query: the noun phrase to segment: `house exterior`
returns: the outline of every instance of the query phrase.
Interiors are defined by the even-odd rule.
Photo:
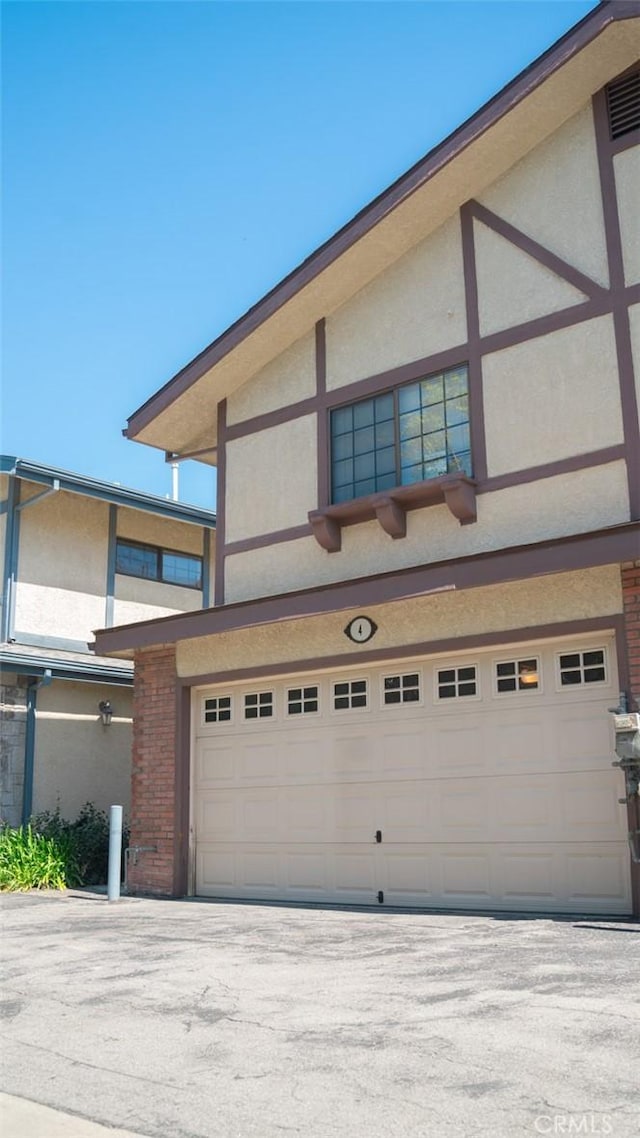
[[[0,659],[2,820],[14,826],[44,810],[60,809],[64,817],[74,818],[87,800],[103,809],[115,802],[130,807],[133,667],[131,663],[97,656],[88,649],[94,625],[144,620],[207,607],[212,586],[215,515],[209,511],[10,456],[0,456],[0,565],[4,566]]]
[[[207,610],[97,632],[99,654],[135,661],[132,841],[144,848],[130,880],[137,890],[163,894],[503,910],[628,913],[639,908],[638,866],[630,856],[628,833],[638,840],[637,796],[625,801],[608,708],[640,700],[640,232],[637,206],[640,183],[640,4],[604,3],[332,238],[146,403],[128,421],[132,440],[218,464],[215,605]]]

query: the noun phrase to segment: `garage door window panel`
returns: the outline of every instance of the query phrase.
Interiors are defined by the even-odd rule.
[[[290,717],[314,715],[318,714],[320,709],[319,698],[319,689],[317,685],[305,685],[299,687],[289,688],[287,692],[287,715]]]
[[[273,691],[262,691],[264,692],[247,693],[244,697],[244,717],[245,721],[251,721],[274,717],[274,695]]]
[[[605,648],[594,648],[558,654],[557,659],[559,688],[582,687],[597,684],[608,684],[608,675],[606,653]]]
[[[352,680],[336,681],[333,685],[333,710],[337,712],[346,712],[352,710],[362,710],[368,708],[368,681],[364,679],[354,679]]]
[[[422,704],[421,685],[421,677],[419,671],[382,677],[382,707],[390,707],[408,704]]]
[[[497,662],[494,667],[494,690],[497,695],[504,695],[527,692],[541,692],[541,674],[539,658],[529,657],[522,659]]]
[[[232,698],[229,694],[219,696],[205,698],[203,702],[203,720],[205,724],[228,723],[232,722]]]
[[[436,697],[439,702],[443,701],[470,698],[480,699],[479,675],[477,665],[466,665],[453,666],[437,669],[436,674]]]

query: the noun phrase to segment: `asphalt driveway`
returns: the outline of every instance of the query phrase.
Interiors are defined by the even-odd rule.
[[[638,967],[640,963],[640,926],[617,921],[361,911],[126,899],[111,905],[94,894],[3,896],[2,1091],[115,1127],[161,1138],[278,1138],[289,1133],[309,1138],[502,1138],[548,1134],[600,1134],[623,1138],[640,1133]]]

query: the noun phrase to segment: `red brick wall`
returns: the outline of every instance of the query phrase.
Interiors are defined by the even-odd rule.
[[[633,562],[624,562],[621,568],[625,624],[629,661],[631,705],[631,710],[640,710],[640,559]]]
[[[171,895],[174,891],[175,830],[176,822],[175,798],[176,720],[177,711],[176,692],[175,648],[161,646],[135,652],[133,715],[132,794],[130,846],[152,846],[155,850],[130,855],[129,862],[128,885],[131,892]]]

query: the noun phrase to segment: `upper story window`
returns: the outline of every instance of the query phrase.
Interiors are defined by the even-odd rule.
[[[121,539],[117,539],[116,548],[116,572],[145,579],[202,590],[202,558],[197,556]]]
[[[471,474],[468,380],[467,367],[463,365],[399,387],[393,390],[331,411],[331,454],[332,502],[337,503],[452,473]]]

